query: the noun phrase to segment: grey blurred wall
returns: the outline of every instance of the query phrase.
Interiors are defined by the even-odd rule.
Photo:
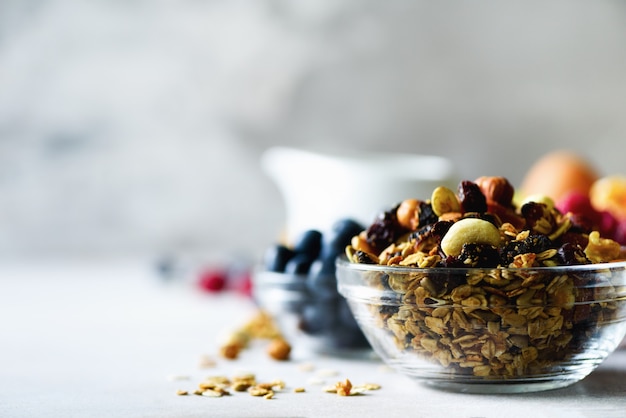
[[[531,163],[551,149],[570,148],[586,156],[604,173],[626,173],[626,3],[618,1],[578,1],[468,2],[344,0],[82,1],[56,0],[3,0],[0,4],[0,256],[78,256],[156,254],[167,250],[256,254],[279,235],[285,215],[280,194],[259,168],[259,155],[270,146],[283,145],[327,151],[359,149],[434,154],[451,158],[463,178],[502,174],[518,185]]]

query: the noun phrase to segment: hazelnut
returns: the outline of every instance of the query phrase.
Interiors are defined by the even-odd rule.
[[[484,176],[479,178],[475,181],[486,198],[487,202],[494,202],[506,207],[510,206],[514,195],[514,188],[506,178],[493,176]]]
[[[406,199],[399,205],[396,211],[396,216],[399,224],[403,227],[410,230],[414,230],[418,227],[420,222],[419,217],[419,201],[415,199]]]
[[[291,351],[291,347],[288,342],[281,338],[274,338],[268,347],[267,352],[273,359],[278,360],[288,360]]]

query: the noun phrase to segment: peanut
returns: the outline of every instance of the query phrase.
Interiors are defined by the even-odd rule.
[[[446,255],[453,256],[458,256],[461,252],[463,245],[467,243],[482,244],[486,244],[494,246],[498,246],[500,242],[500,235],[499,231],[494,225],[487,221],[475,218],[466,218],[458,221],[452,225],[441,241],[441,249]]]
[[[291,350],[291,346],[284,339],[280,338],[276,338],[272,340],[267,350],[268,354],[275,360],[288,360],[290,355]]]

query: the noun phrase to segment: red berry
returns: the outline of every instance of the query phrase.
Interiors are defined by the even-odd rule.
[[[610,238],[614,236],[618,225],[618,221],[616,219],[612,214],[607,211],[598,212],[599,216],[597,227],[601,236],[605,237]]]
[[[622,245],[626,245],[626,220],[624,220],[619,222],[614,232],[613,237],[614,240]]]
[[[203,290],[212,293],[220,292],[225,288],[226,282],[226,272],[219,270],[207,270],[202,272],[201,271],[198,281],[198,286]]]
[[[581,193],[573,192],[560,199],[556,204],[557,209],[562,213],[570,212],[577,215],[581,215],[595,223],[598,217],[597,211],[594,209],[588,196]]]

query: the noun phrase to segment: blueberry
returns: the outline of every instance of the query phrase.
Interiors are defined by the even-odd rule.
[[[336,310],[334,301],[316,301],[306,304],[303,308],[299,328],[307,334],[316,335],[320,335],[326,333],[335,326],[336,320]]]
[[[299,254],[304,254],[309,255],[310,259],[314,259],[318,257],[320,253],[322,244],[322,233],[316,230],[307,230],[299,237],[294,246],[294,251]]]
[[[321,258],[313,261],[310,267],[309,272],[309,276],[318,275],[330,275],[334,276],[336,268],[335,265],[335,257],[328,257],[326,258]]]
[[[307,278],[307,283],[309,290],[313,295],[315,297],[321,299],[326,299],[333,298],[338,296],[337,283],[336,279],[334,275],[325,275],[321,274],[319,275],[309,275]]]
[[[287,262],[295,255],[294,251],[290,249],[283,245],[278,244],[268,248],[265,253],[264,257],[264,261],[265,269],[269,271],[278,272],[284,272]]]
[[[352,330],[359,329],[359,327],[348,304],[346,300],[342,298],[340,298],[337,303],[338,319],[340,324],[346,328]]]
[[[346,246],[350,244],[352,237],[358,234],[365,229],[363,226],[354,220],[348,218],[337,220],[334,224],[333,224],[329,232],[325,235],[323,243],[322,256],[324,257],[334,253],[334,257],[344,252]]]
[[[308,254],[300,253],[295,253],[297,254],[287,262],[284,269],[284,273],[303,275],[308,273],[312,262],[312,260]]]
[[[365,348],[369,347],[369,344],[366,338],[359,328],[347,328],[343,326],[338,326],[330,331],[333,345],[336,348],[344,349]]]

